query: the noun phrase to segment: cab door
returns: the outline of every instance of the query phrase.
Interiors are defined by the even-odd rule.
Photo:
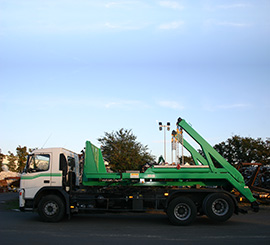
[[[21,184],[23,185],[20,187],[25,189],[25,198],[33,198],[40,188],[44,187],[51,186],[51,158],[52,154],[50,153],[39,153],[37,154],[30,155],[28,160],[27,165],[26,173],[22,175],[21,180]]]

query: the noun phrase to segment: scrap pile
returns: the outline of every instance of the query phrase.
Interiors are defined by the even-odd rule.
[[[239,171],[243,176],[245,180],[246,185],[250,188],[254,196],[262,202],[265,203],[270,203],[270,166],[264,166],[260,163],[240,163],[237,168]]]

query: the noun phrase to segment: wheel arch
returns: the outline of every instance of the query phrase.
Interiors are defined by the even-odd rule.
[[[34,199],[33,208],[36,209],[37,209],[38,205],[40,201],[44,196],[51,195],[55,195],[61,198],[64,203],[65,207],[65,211],[68,215],[70,214],[69,203],[69,197],[68,193],[65,192],[62,188],[58,187],[44,187],[46,188],[41,188],[36,194]]]
[[[186,197],[190,198],[193,202],[202,202],[205,197],[206,196],[210,193],[209,192],[205,190],[199,189],[182,189],[184,190],[179,190],[172,192],[169,196],[166,201],[166,208],[168,207],[169,203],[175,199],[175,198],[182,197]]]

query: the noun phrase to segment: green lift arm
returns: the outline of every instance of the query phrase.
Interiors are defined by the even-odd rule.
[[[204,159],[187,141],[183,139],[183,145],[190,153],[196,165],[202,164],[203,165],[208,165],[211,170],[211,172],[216,174],[218,179],[223,178],[224,175],[226,175],[226,178],[231,184],[234,187],[244,196],[251,202],[256,201],[251,192],[249,188],[245,184],[244,179],[240,172],[225,160],[211,145],[192,128],[186,121],[181,118],[179,118],[177,122],[177,126],[183,129],[200,145],[205,157]]]
[[[123,173],[107,173],[100,149],[94,146],[88,140],[86,143],[83,179],[83,185],[88,186],[164,186],[175,186],[184,187],[201,186],[222,187],[228,189],[236,189],[251,203],[256,201],[251,192],[248,186],[246,186],[242,175],[232,166],[207,142],[184,120],[179,118],[177,122],[177,127],[181,128],[191,136],[201,147],[205,157],[204,157],[196,150],[184,139],[179,141],[190,153],[194,160],[195,164],[190,166],[182,165],[154,165],[148,169],[143,173],[136,171],[130,171]],[[178,139],[183,135],[177,135]]]

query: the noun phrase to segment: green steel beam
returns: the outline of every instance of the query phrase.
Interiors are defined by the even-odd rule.
[[[88,140],[86,143],[83,181],[84,186],[168,186],[179,186],[177,187],[201,185],[202,186],[210,186],[227,187],[232,186],[236,189],[251,202],[256,201],[250,190],[245,184],[242,175],[232,166],[209,144],[188,124],[183,119],[178,119],[177,125],[186,131],[201,147],[204,153],[205,158],[201,155],[184,139],[181,139],[185,148],[191,153],[196,165],[190,166],[153,166],[149,168],[143,173],[136,172],[120,173],[107,173],[100,149],[91,144]],[[219,166],[217,168],[213,163],[212,158],[218,162]]]
[[[201,146],[202,150],[206,157],[206,162],[207,160],[208,164],[213,171],[218,172],[218,168],[215,167],[213,162],[211,158],[211,156],[225,169],[232,174],[233,177],[238,181],[244,183],[244,179],[242,175],[230,164],[202,137],[184,120],[180,118],[179,117],[177,124],[187,132],[197,143]],[[196,152],[197,152],[191,145],[190,147]],[[186,145],[183,146],[186,147]]]
[[[229,176],[227,179],[235,188],[251,202],[257,201],[256,200],[253,196],[250,190],[245,184],[243,176],[230,164],[202,137],[184,120],[180,118],[179,118],[177,122],[177,125],[183,129],[200,145],[205,156],[209,166],[211,170],[212,171],[217,174],[217,179],[223,178],[221,173],[225,171],[228,172]],[[212,158],[213,158],[219,163],[220,167],[216,168],[213,163]],[[188,148],[193,148],[192,150],[188,150],[193,154],[194,154],[195,149],[190,145],[189,144]],[[197,154],[194,156],[192,155],[193,158],[198,158]],[[188,146],[184,144],[184,148]]]

